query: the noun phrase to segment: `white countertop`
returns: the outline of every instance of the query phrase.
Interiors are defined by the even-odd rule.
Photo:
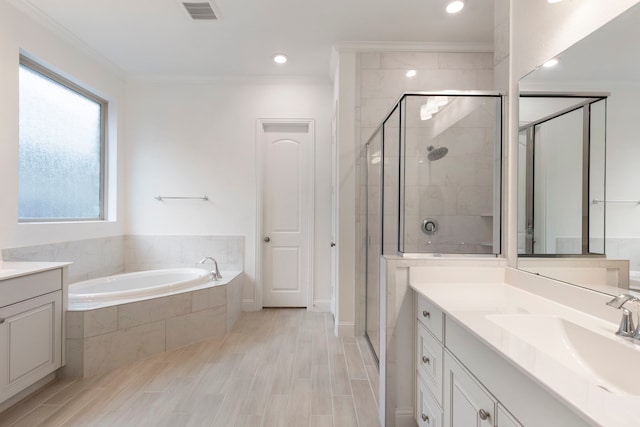
[[[413,278],[410,286],[432,302],[483,342],[543,387],[596,425],[625,427],[640,426],[640,394],[634,391],[640,389],[640,346],[614,335],[618,325],[507,284],[498,282],[476,283],[425,283]],[[538,337],[523,336],[524,332],[515,325],[508,325],[510,319],[516,319],[521,314],[539,314],[538,320],[555,322],[560,318],[600,336],[588,335],[591,339],[596,338],[588,351],[597,352],[601,351],[597,344],[601,338],[613,340],[623,348],[626,360],[616,360],[615,354],[597,354],[613,366],[632,361],[632,365],[626,367],[629,383],[638,385],[631,394],[605,382],[595,374],[584,374],[591,367],[582,365],[578,357],[559,358],[551,349],[554,339],[550,330],[540,329]],[[499,325],[495,320],[506,319],[507,327]],[[500,315],[516,315],[511,318]],[[590,343],[588,338],[583,343]]]
[[[19,277],[26,275],[50,270],[67,266],[73,263],[70,262],[0,262],[0,281],[3,280]]]

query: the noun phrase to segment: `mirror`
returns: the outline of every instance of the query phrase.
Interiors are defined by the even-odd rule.
[[[640,36],[640,5],[636,5],[558,56],[559,63],[554,67],[541,67],[520,80],[520,117],[519,162],[518,203],[518,268],[577,284],[589,286],[608,285],[640,289],[640,283],[635,280],[640,274],[640,245],[640,144],[636,140],[635,124],[640,117],[640,57],[636,43]],[[607,258],[596,256],[605,253]]]
[[[557,255],[604,255],[604,237],[605,215],[604,193],[606,102],[606,95],[546,94],[537,92],[520,94],[518,188],[518,254],[524,256]]]

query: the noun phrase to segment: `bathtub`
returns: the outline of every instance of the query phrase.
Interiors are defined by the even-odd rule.
[[[198,268],[176,268],[174,269],[163,269],[119,274],[70,284],[68,290],[68,311],[88,310],[106,307],[182,293],[215,286],[225,285],[241,273],[237,271],[222,272],[223,279],[215,281],[210,280],[210,270]]]
[[[222,280],[210,281],[210,270],[198,268],[154,270],[121,274],[69,284],[65,331],[67,361],[64,374],[70,377],[86,377],[101,374],[149,356],[208,339],[223,340],[242,312],[243,274],[239,271],[222,271]]]

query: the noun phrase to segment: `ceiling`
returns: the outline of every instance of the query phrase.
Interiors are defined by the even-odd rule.
[[[640,39],[640,5],[639,3],[557,56],[559,64],[550,68],[540,68],[525,77],[525,85],[536,85],[544,87],[544,83],[561,84],[565,83],[574,85],[587,83],[617,82],[636,83],[640,81],[640,49],[637,44]]]
[[[491,44],[493,39],[493,0],[467,0],[464,10],[455,16],[445,13],[446,0],[215,0],[214,7],[222,17],[217,21],[194,21],[188,16],[179,0],[15,0],[36,15],[45,16],[129,75],[210,77],[297,76],[326,78],[329,74],[332,46],[357,42],[359,47],[367,43],[382,42],[403,44],[464,43]],[[270,59],[275,52],[285,52],[291,60],[280,67]]]

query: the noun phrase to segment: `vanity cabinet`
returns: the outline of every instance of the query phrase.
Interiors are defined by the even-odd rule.
[[[416,385],[417,400],[416,411],[416,419],[420,427],[443,427],[443,385],[444,347],[442,341],[444,331],[443,313],[436,307],[424,298],[420,298],[418,302],[418,317],[416,329],[416,372],[417,376]]]
[[[446,315],[423,296],[418,295],[416,330],[416,420],[419,427],[523,427],[498,401],[456,358],[446,345]]]
[[[0,318],[0,403],[4,402],[55,371],[62,366],[63,293],[62,269],[58,269],[0,281]],[[12,304],[5,305],[8,301]]]

